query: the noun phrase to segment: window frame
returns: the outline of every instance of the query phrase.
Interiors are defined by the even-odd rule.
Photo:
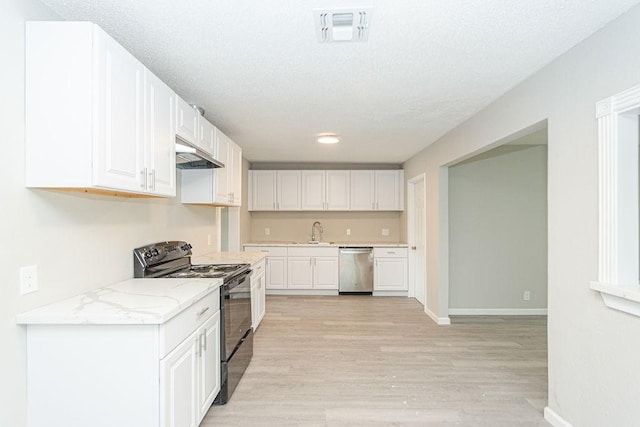
[[[601,294],[604,304],[610,308],[640,317],[640,272],[639,197],[638,171],[639,165],[638,147],[640,136],[640,84],[596,103],[596,115],[598,126],[599,192],[599,260],[598,281],[591,282],[590,287]]]

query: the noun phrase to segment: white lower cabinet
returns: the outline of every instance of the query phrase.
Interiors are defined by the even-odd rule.
[[[28,427],[67,426],[118,427],[183,427],[198,426],[220,389],[220,332],[219,289],[199,300],[163,324],[31,324],[27,325],[27,392],[28,396],[27,421]]]
[[[220,389],[220,313],[216,312],[205,324],[200,327],[160,362],[160,393],[163,399],[160,425],[164,427],[197,426],[203,419]]]
[[[266,259],[253,266],[252,265],[251,286],[251,296],[252,318],[252,326],[254,331],[256,331],[265,314],[266,308]]]
[[[288,280],[287,289],[313,289],[338,290],[338,247],[319,248],[299,247],[289,247],[288,252]]]
[[[407,248],[374,248],[374,291],[407,291],[408,287],[407,274]]]
[[[262,252],[266,254],[265,263],[265,287],[267,290],[272,289],[286,289],[287,285],[287,247],[279,246],[245,246],[243,250],[250,252]]]

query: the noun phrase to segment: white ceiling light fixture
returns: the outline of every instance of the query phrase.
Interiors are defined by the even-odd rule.
[[[317,142],[323,144],[335,144],[339,142],[340,141],[340,137],[338,135],[334,134],[319,134],[317,138]]]
[[[337,9],[314,9],[314,18],[318,40],[320,43],[337,42],[363,42],[368,40],[370,21],[372,13],[372,7],[365,7],[361,8]]]

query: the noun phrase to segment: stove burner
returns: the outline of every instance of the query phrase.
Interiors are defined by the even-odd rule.
[[[208,264],[204,265],[192,265],[186,269],[169,274],[162,277],[171,278],[230,278],[242,270],[246,269],[247,264],[231,264],[211,265]]]

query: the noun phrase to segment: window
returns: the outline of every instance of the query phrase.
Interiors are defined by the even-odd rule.
[[[598,282],[591,282],[591,288],[601,293],[604,302],[608,307],[638,316],[640,316],[640,289],[639,178],[640,102],[640,85],[598,102],[596,106],[598,125],[599,155],[599,262]]]

